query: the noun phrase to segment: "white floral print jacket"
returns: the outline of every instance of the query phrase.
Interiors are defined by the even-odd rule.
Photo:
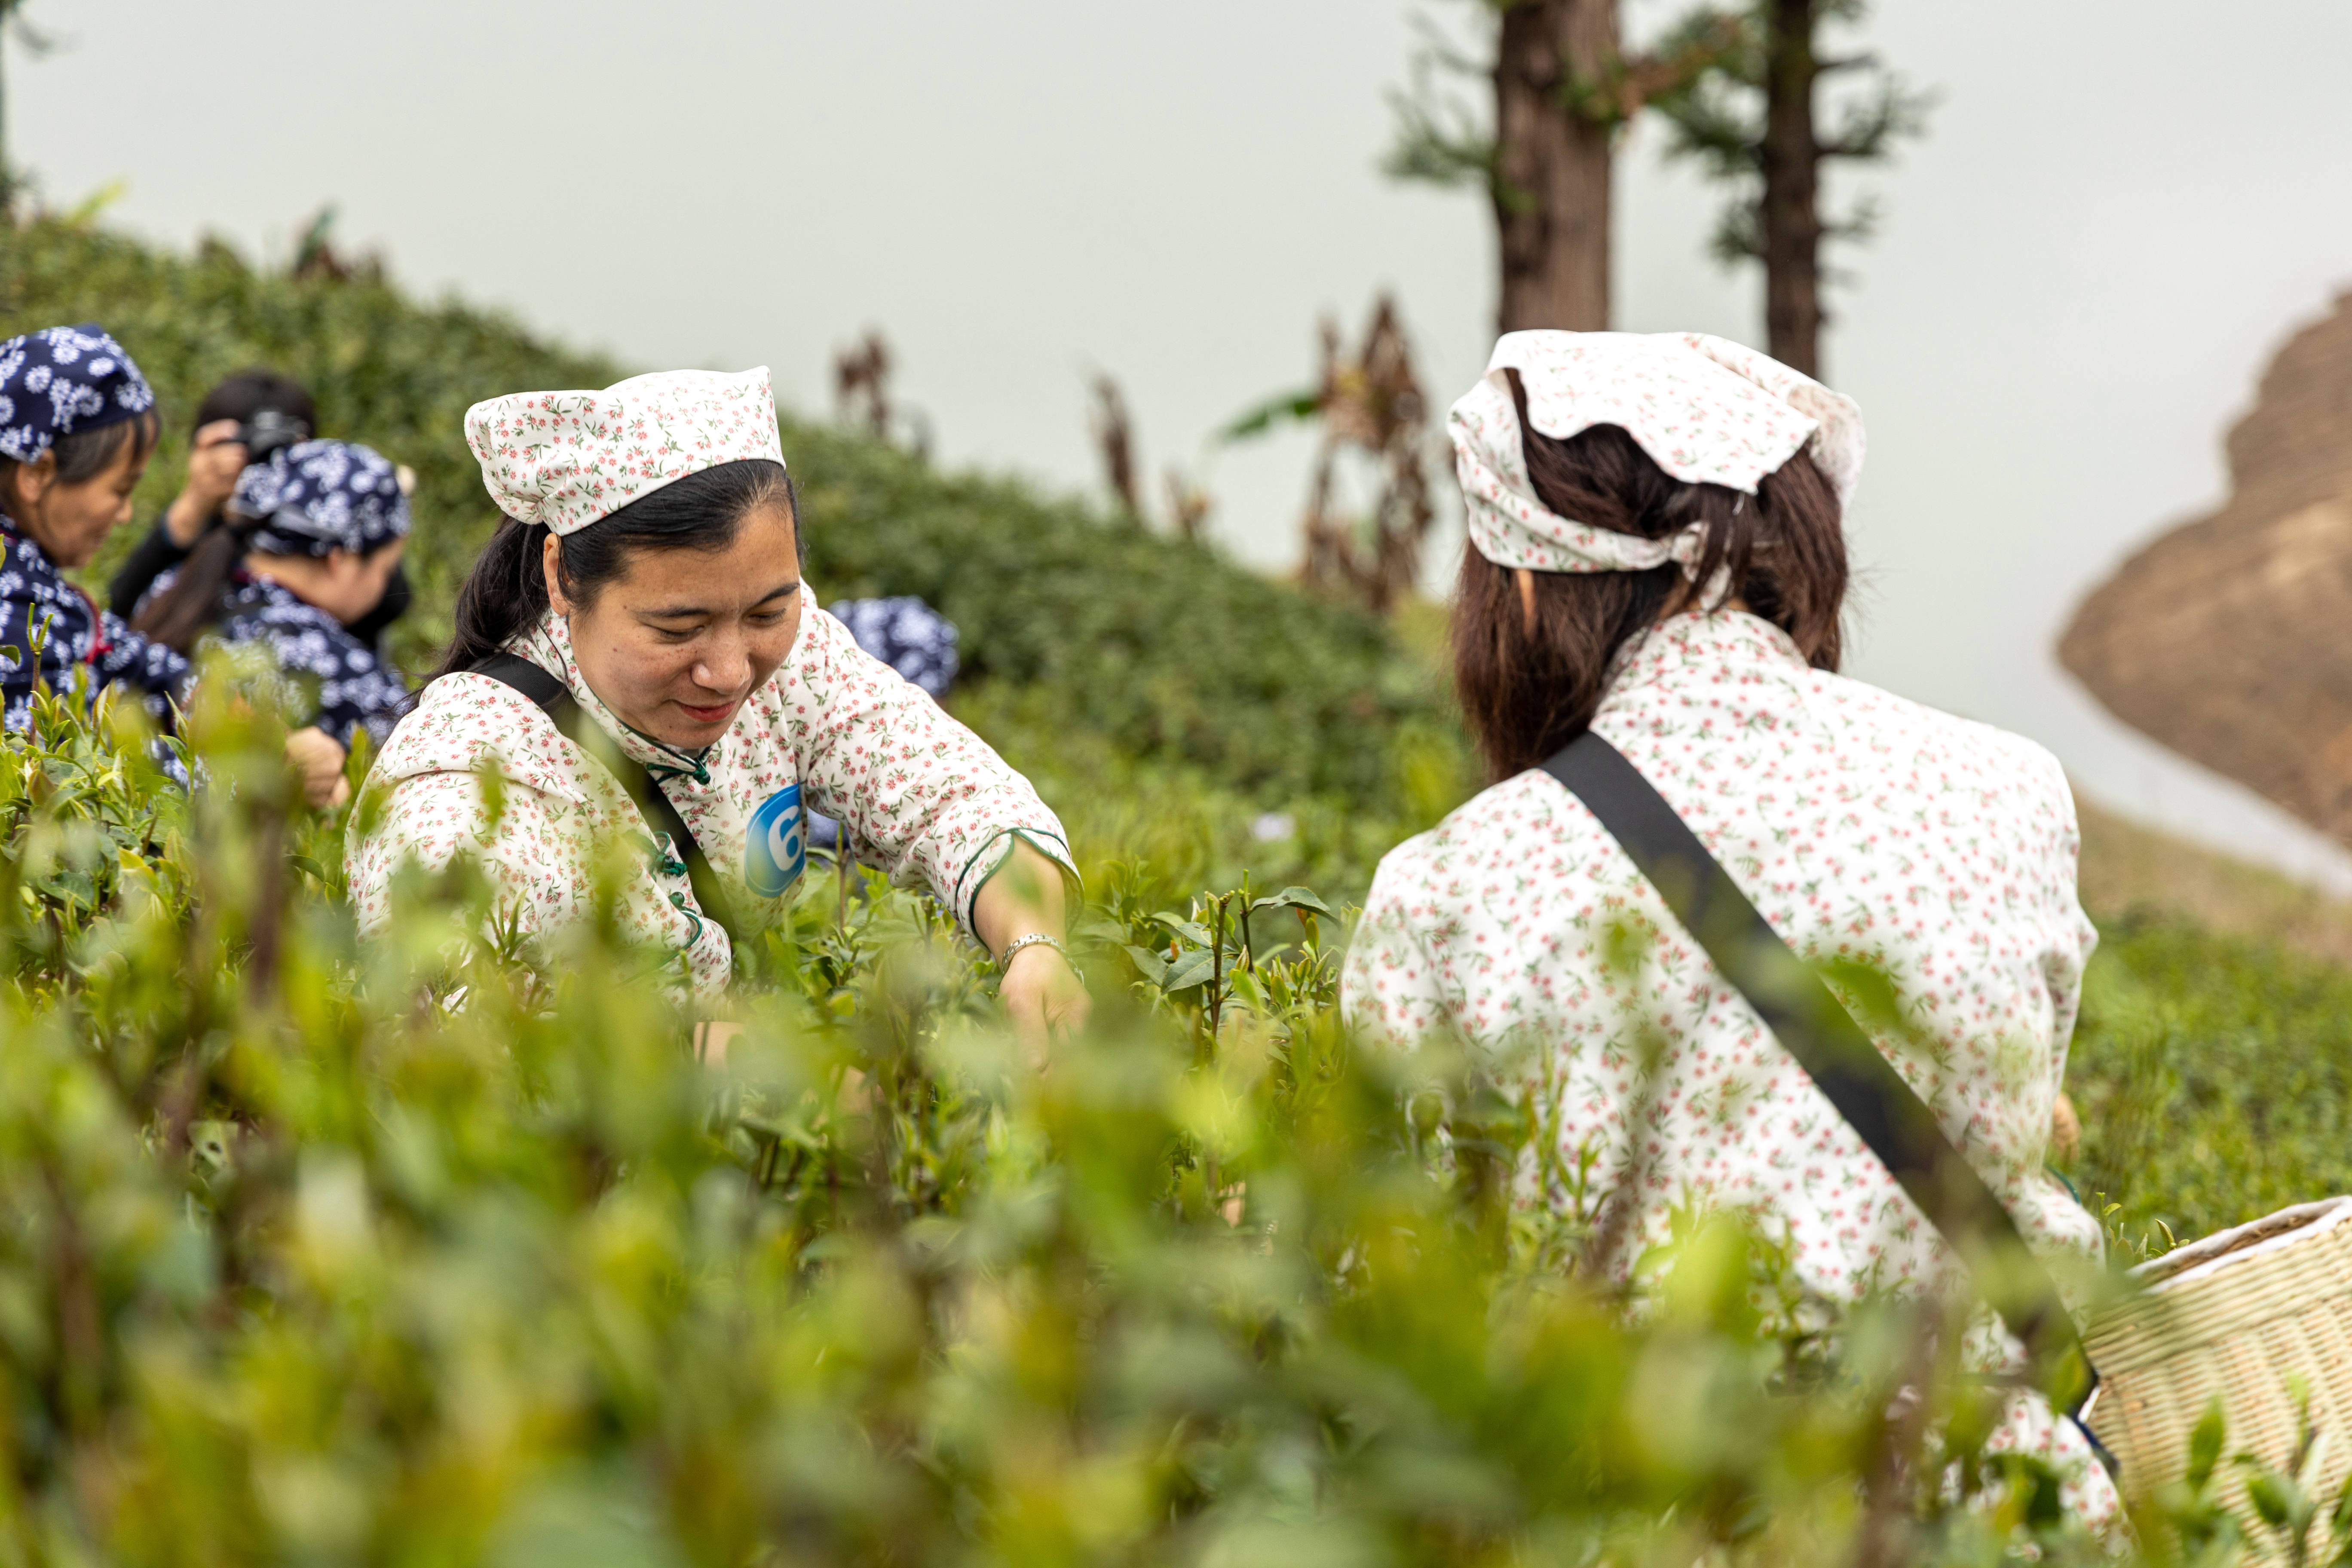
[[[859,858],[905,884],[927,884],[970,931],[973,897],[1020,837],[1075,874],[1061,826],[1024,778],[923,692],[871,657],[803,589],[801,627],[786,663],[747,702],[730,731],[698,758],[654,744],[621,724],[579,677],[564,622],[552,615],[510,647],[563,678],[577,702],[625,753],[649,765],[747,921],[771,920],[805,864],[803,815],[812,808],[845,823]],[[347,867],[363,931],[384,923],[394,876],[408,861],[438,869],[464,852],[477,858],[527,930],[552,930],[588,914],[596,846],[619,840],[646,847],[646,868],[624,913],[640,937],[682,953],[698,995],[723,990],[732,973],[731,943],[718,921],[699,908],[676,847],[654,834],[614,773],[559,731],[551,719],[520,693],[483,675],[459,674],[431,682],[374,762],[365,788],[382,798],[373,832],[348,844]],[[493,763],[507,781],[503,813],[493,836],[479,771]]]
[[[2086,962],[2097,937],[2076,900],[2078,832],[2069,788],[2056,760],[2034,743],[1809,667],[1787,636],[1760,617],[1727,612],[1672,617],[1622,654],[1592,727],[1629,758],[1692,827],[1775,930],[1809,961],[1863,960],[1893,979],[1929,1049],[1877,1039],[2041,1250],[2100,1256],[2100,1226],[2042,1165]],[[1677,1205],[1748,1211],[1788,1243],[1802,1282],[1829,1303],[1954,1277],[1955,1258],[1874,1154],[1673,918],[1661,898],[1583,804],[1539,769],[1499,784],[1383,858],[1346,963],[1342,1002],[1355,1022],[1404,1040],[1444,1030],[1482,1046],[1533,1043],[1520,1091],[1543,1096],[1565,1150],[1594,1157],[1591,1192],[1637,1167],[1644,1178],[1624,1267],[1644,1243],[1664,1240]],[[2077,1510],[2103,1523],[2116,1517],[2115,1495],[2075,1428],[2021,1401],[2003,1438],[2073,1464]],[[1649,968],[1630,980],[1603,961],[1612,926],[1652,937]],[[1657,1079],[1643,1097],[1636,1041],[1646,1027],[1665,1042]]]

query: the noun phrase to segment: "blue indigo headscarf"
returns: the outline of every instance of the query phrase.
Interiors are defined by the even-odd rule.
[[[48,328],[0,342],[0,456],[32,464],[61,437],[95,430],[143,414],[154,406],[153,391],[129,355],[98,323],[87,322],[75,326]]]
[[[410,532],[410,513],[394,464],[365,446],[329,439],[312,439],[272,453],[267,461],[249,465],[240,475],[229,507],[234,513],[261,524],[251,536],[254,548],[268,554],[323,557],[339,549],[362,555]]]
[[[938,700],[945,697],[959,668],[957,627],[918,596],[905,596],[844,601],[830,606],[830,613],[845,626],[860,647]]]

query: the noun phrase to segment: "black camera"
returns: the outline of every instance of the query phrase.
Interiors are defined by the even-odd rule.
[[[241,425],[236,439],[246,448],[246,460],[248,465],[266,462],[273,453],[307,440],[310,434],[310,426],[303,421],[279,410],[265,408],[257,411]]]

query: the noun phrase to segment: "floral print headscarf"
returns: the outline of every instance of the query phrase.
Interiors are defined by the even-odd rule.
[[[525,523],[543,523],[559,537],[579,531],[652,490],[709,467],[750,458],[784,463],[769,372],[764,365],[740,374],[677,370],[633,377],[602,391],[532,392],[490,399],[471,406],[465,420],[467,443],[480,463],[486,488],[505,516]]]
[[[1562,439],[1601,424],[1623,427],[1668,476],[1686,483],[1709,483],[1753,496],[1760,480],[1807,447],[1844,503],[1849,501],[1864,461],[1864,436],[1858,408],[1851,399],[1745,346],[1700,333],[1645,334],[1542,331],[1509,333],[1500,339],[1482,379],[1448,415],[1473,547],[1502,567],[1565,573],[1648,570],[1673,561],[1693,574],[1705,549],[1704,523],[1663,539],[1646,539],[1558,517],[1538,500],[1525,465],[1520,423],[1505,372],[1517,370],[1527,395],[1529,422],[1538,434]]]

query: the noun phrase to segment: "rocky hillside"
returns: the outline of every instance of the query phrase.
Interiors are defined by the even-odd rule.
[[[2219,512],[2176,528],[2131,558],[2083,604],[2058,648],[2063,664],[2117,716],[2188,757],[2248,785],[2322,830],[2352,843],[2352,293],[2345,294],[2328,317],[2293,337],[2264,373],[2254,409],[2231,430],[2227,446],[2232,493]]]

